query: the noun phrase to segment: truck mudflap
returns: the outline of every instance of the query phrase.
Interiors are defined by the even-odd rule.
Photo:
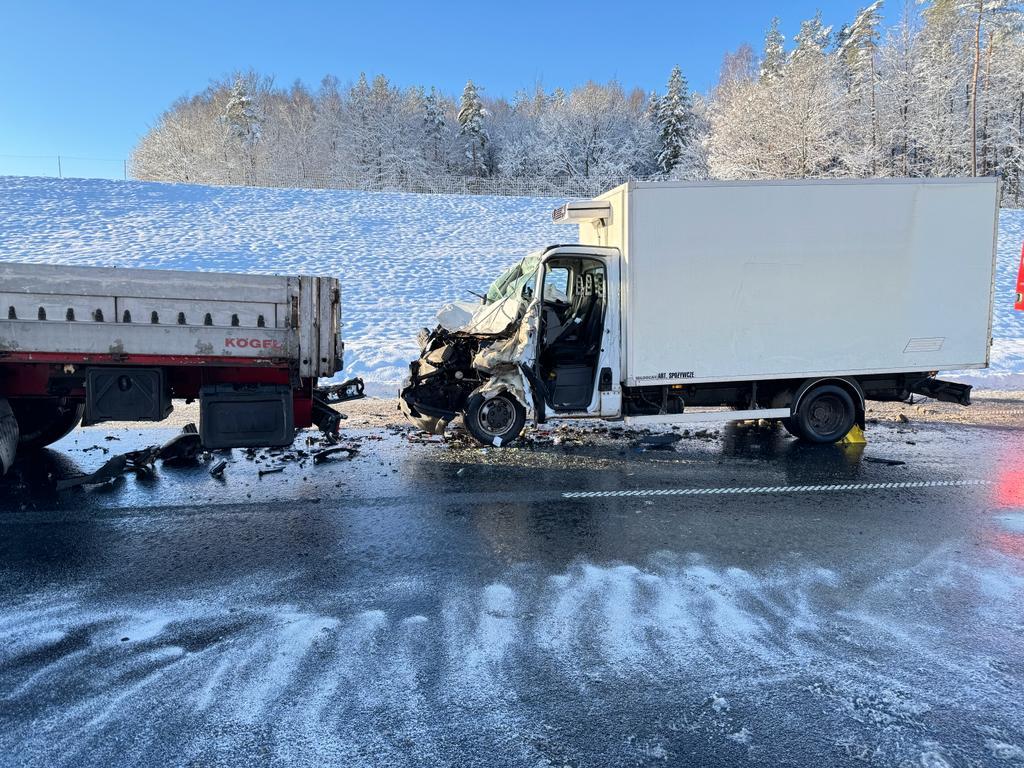
[[[313,423],[329,438],[336,438],[340,428],[340,423],[346,417],[335,410],[330,406],[341,403],[347,402],[365,397],[363,379],[356,377],[347,380],[341,383],[314,388],[313,393],[312,416]]]
[[[13,463],[16,455],[19,441],[19,431],[17,422],[9,403],[6,399],[0,399],[0,478],[7,473]]]
[[[973,386],[960,383],[944,381],[930,377],[915,382],[910,388],[910,392],[926,396],[944,402],[956,403],[965,406],[970,405],[970,394]]]

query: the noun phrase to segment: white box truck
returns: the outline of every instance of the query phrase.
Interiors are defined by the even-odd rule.
[[[208,448],[291,445],[295,428],[315,424],[334,435],[342,418],[330,405],[363,395],[359,379],[319,388],[318,378],[332,376],[343,367],[343,344],[340,333],[341,294],[339,280],[327,277],[251,275],[10,263],[0,265],[0,476],[7,471],[18,451],[36,449],[57,441],[77,425],[116,421],[160,421],[170,414],[173,398],[199,399],[201,443]]]
[[[989,357],[999,190],[996,178],[963,179],[821,180],[749,182],[629,182],[593,200],[567,203],[554,211],[554,220],[579,226],[578,244],[552,246],[530,255],[498,277],[479,305],[456,301],[441,310],[437,329],[421,332],[422,352],[400,394],[401,407],[416,425],[437,431],[458,415],[481,443],[503,445],[516,438],[527,419],[600,417],[634,424],[671,423],[722,417],[706,413],[708,407],[732,408],[731,419],[780,419],[798,438],[821,443],[838,441],[864,419],[866,400],[903,400],[915,393],[967,405],[971,387],[935,378],[938,371],[987,367]]]

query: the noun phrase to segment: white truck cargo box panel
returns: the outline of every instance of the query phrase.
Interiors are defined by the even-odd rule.
[[[610,218],[580,225],[581,243],[620,248],[623,258],[623,377],[626,385],[717,381],[960,369],[988,365],[998,188],[997,179],[672,183],[628,183],[597,198],[611,202]]]

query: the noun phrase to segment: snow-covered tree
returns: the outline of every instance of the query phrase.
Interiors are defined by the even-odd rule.
[[[876,1],[860,10],[852,24],[841,30],[836,51],[839,61],[840,72],[845,81],[847,91],[845,109],[849,119],[845,120],[846,134],[846,150],[843,158],[848,170],[856,175],[878,175],[880,162],[879,125],[877,103],[877,63],[881,20],[880,11],[884,0]]]
[[[426,141],[433,160],[440,168],[444,161],[444,141],[448,128],[444,105],[435,87],[431,87],[430,93],[423,98],[423,125]]]
[[[478,176],[487,175],[486,152],[489,136],[484,121],[488,113],[484,107],[477,86],[470,79],[464,88],[457,117],[460,128],[459,133],[465,140],[465,152],[471,174]]]
[[[760,76],[762,80],[781,77],[785,62],[785,39],[779,28],[780,21],[779,17],[773,17],[765,36],[761,61]]]
[[[669,177],[687,154],[690,145],[694,139],[694,121],[693,106],[686,79],[678,65],[671,70],[665,95],[658,99],[655,111],[660,145],[657,163],[660,172]]]

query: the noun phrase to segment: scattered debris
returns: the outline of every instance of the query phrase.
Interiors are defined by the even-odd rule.
[[[357,453],[357,449],[347,446],[335,446],[320,450],[314,453],[312,457],[314,464],[320,464],[330,459],[331,457],[343,452],[347,454],[344,458],[349,459],[353,458]]]
[[[867,462],[882,464],[889,466],[896,466],[905,465],[907,462],[900,460],[890,459],[875,457],[864,456],[863,460]]]
[[[158,458],[165,462],[181,464],[194,462],[203,451],[200,435],[195,425],[190,423],[184,426],[181,432],[159,447]]]
[[[210,469],[209,474],[216,479],[223,479],[224,473],[228,463],[224,458],[218,462]]]
[[[901,413],[899,413],[897,419],[898,417],[898,421],[905,424],[910,422],[910,419],[905,414]]]
[[[639,439],[638,444],[648,450],[672,450],[673,445],[683,439],[682,434],[672,433],[657,434],[645,435]]]
[[[134,471],[138,473],[149,473],[156,458],[157,447],[151,447],[116,455],[109,459],[94,472],[86,474],[64,478],[57,481],[55,487],[57,491],[67,490],[71,488],[87,485],[98,485],[111,482],[129,471]]]
[[[261,479],[265,475],[283,472],[285,468],[283,465],[278,465],[258,470],[258,475]]]

